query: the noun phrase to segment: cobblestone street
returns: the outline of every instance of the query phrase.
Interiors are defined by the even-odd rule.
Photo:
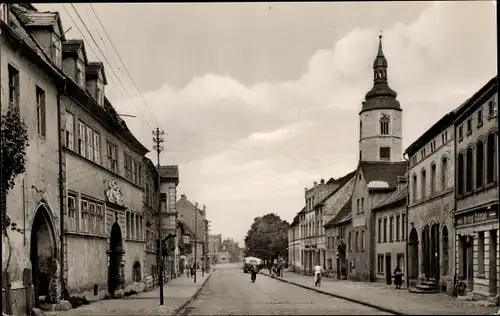
[[[465,302],[451,297],[445,294],[416,294],[408,292],[405,288],[397,291],[394,286],[388,286],[384,284],[378,283],[357,282],[345,280],[341,281],[323,278],[321,290],[343,297],[378,306],[383,306],[402,314],[410,314],[414,315],[418,314],[465,315],[490,315],[498,312],[498,307],[489,307],[479,306],[472,302]],[[314,288],[313,278],[289,272],[284,272],[284,280],[309,287]],[[267,274],[265,277],[270,278]]]
[[[239,265],[220,265],[200,293],[196,300],[190,303],[180,314],[185,315],[314,315],[332,315],[336,314],[341,315],[388,315],[386,313],[358,304],[343,300],[330,297],[275,280],[263,275],[259,274],[255,283],[251,283],[249,274],[244,274]]]
[[[201,278],[201,272],[197,273],[197,283],[194,283],[193,278],[188,278],[184,275],[178,278],[170,280],[164,287],[164,296],[165,300],[163,306],[159,305],[159,287],[148,292],[143,292],[124,299],[103,300],[96,302],[65,312],[45,312],[49,316],[76,316],[99,315],[119,315],[123,316],[134,315],[172,315],[188,300],[189,300],[202,285],[208,274]]]

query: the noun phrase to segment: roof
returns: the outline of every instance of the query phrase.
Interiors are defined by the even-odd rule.
[[[80,49],[82,50],[85,64],[87,64],[88,63],[86,50],[85,47],[84,41],[81,39],[70,39],[63,42],[62,43],[62,53],[65,54],[77,54]]]
[[[461,105],[455,109],[447,113],[434,124],[414,142],[406,149],[405,154],[412,155],[422,148],[428,142],[437,135],[441,133],[453,123],[456,117],[458,111],[459,111],[463,108],[470,98]]]
[[[397,177],[405,174],[407,170],[407,161],[397,162],[392,162],[378,161],[374,162],[368,161],[360,161],[359,166],[362,171],[367,183],[374,181],[381,181],[387,183],[389,186],[389,188],[397,188]]]
[[[405,204],[408,193],[408,188],[406,185],[402,190],[398,191],[397,190],[391,193],[385,198],[372,208],[374,209],[372,210],[380,210],[392,207],[403,205]]]
[[[357,170],[355,170],[351,172],[342,177],[337,180],[334,180],[333,184],[338,184],[338,187],[329,194],[315,205],[319,205],[324,203],[337,192],[352,179],[355,175]]]
[[[88,63],[86,66],[86,75],[89,76],[97,76],[100,70],[102,72],[104,84],[107,84],[107,81],[104,69],[104,66],[102,62],[88,62]]]
[[[497,93],[498,76],[496,76],[491,79],[484,85],[475,93],[461,106],[457,110],[456,119],[454,123],[461,122],[466,115],[471,111],[473,111],[478,107],[482,105],[486,100],[488,98],[493,94]]]
[[[323,226],[326,228],[333,227],[337,224],[341,222],[348,217],[351,213],[352,204],[352,200],[350,197],[349,199],[334,217]]]
[[[11,8],[12,12],[15,13],[23,27],[29,28],[34,27],[42,27],[49,28],[53,29],[56,23],[61,31],[61,39],[64,40],[64,33],[61,22],[58,12],[51,12],[49,11],[41,12],[37,10],[32,10],[32,8],[26,6],[16,5],[12,5]]]

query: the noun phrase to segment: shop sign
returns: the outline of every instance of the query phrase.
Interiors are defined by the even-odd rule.
[[[497,212],[496,210],[489,210],[485,211],[481,211],[475,212],[471,214],[467,214],[457,217],[457,225],[465,225],[476,224],[492,220],[494,220],[498,219]]]

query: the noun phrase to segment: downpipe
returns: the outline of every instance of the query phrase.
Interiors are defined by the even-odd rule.
[[[405,245],[406,251],[405,259],[406,265],[405,269],[406,277],[407,289],[411,288],[410,287],[409,264],[409,209],[409,199],[410,191],[409,186],[410,182],[409,175],[409,158],[407,153],[405,152],[403,155],[403,157],[406,162],[407,166],[406,179],[407,183],[406,184],[407,188],[406,203],[405,202],[406,208],[405,212],[406,214],[406,227],[405,232],[406,236],[404,236],[406,241]]]

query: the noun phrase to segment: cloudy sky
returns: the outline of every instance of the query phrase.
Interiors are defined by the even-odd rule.
[[[151,130],[159,126],[166,131],[166,151],[161,155],[162,164],[178,164],[180,169],[179,195],[184,192],[191,201],[205,204],[213,233],[220,233],[241,243],[255,216],[273,212],[290,222],[304,204],[304,187],[310,187],[314,181],[342,176],[356,168],[358,148],[358,115],[364,95],[372,86],[372,64],[377,49],[379,32],[383,29],[385,54],[389,63],[388,75],[391,87],[398,92],[404,115],[404,144],[405,148],[445,113],[456,107],[496,74],[496,29],[495,6],[491,1],[468,2],[429,2],[307,3],[107,4],[37,4],[40,10],[60,10],[67,38],[85,38],[90,59],[104,61],[108,78],[107,95],[119,112],[138,116],[125,119],[131,130],[147,147],[151,148]]]

